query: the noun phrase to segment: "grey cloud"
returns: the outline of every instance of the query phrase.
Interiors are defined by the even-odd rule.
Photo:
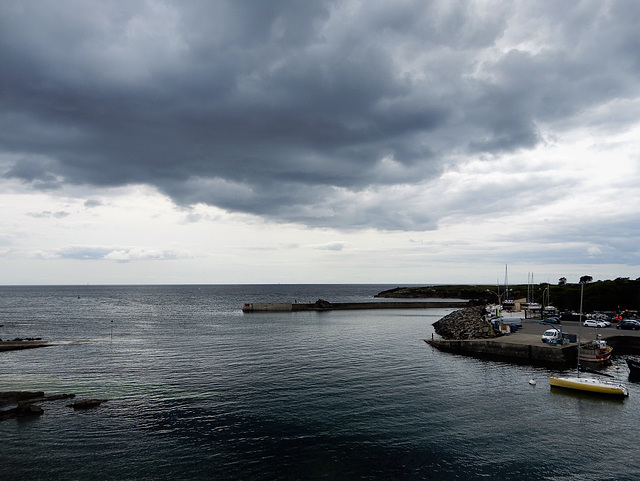
[[[56,255],[64,259],[87,260],[98,260],[102,259],[111,252],[111,249],[102,247],[73,246],[59,250]]]
[[[65,184],[111,186],[139,183],[154,185],[183,207],[200,202],[281,221],[342,228],[431,229],[438,219],[420,212],[425,206],[381,202],[375,213],[357,199],[360,191],[427,181],[438,176],[452,155],[508,152],[535,147],[541,141],[540,122],[560,131],[581,122],[580,113],[638,95],[640,5],[633,2],[502,2],[407,1],[401,2],[242,2],[165,2],[152,8],[148,2],[88,4],[64,2],[7,2],[0,7],[0,61],[3,66],[3,87],[0,93],[0,155],[20,155],[1,174],[41,189],[63,188]],[[617,122],[620,129],[635,118],[627,112],[624,120],[590,116],[591,123]],[[391,173],[381,167],[387,158],[403,167]],[[352,195],[348,208],[340,205],[340,188]]]
[[[89,199],[85,201],[84,206],[87,208],[93,208],[98,207],[103,205],[103,202],[99,200],[95,199]]]
[[[161,250],[149,249],[137,247],[113,247],[91,246],[71,246],[56,251],[54,255],[64,259],[87,260],[101,260],[121,262],[126,262],[142,260],[170,260],[193,257],[188,253],[183,251],[167,249]]]
[[[314,246],[314,249],[321,250],[338,251],[342,251],[346,246],[346,244],[342,242],[331,242],[326,244],[318,245]]]
[[[37,212],[27,213],[28,216],[35,218],[63,218],[68,216],[69,214],[68,212],[62,211],[53,212],[49,211],[43,211],[41,212]]]

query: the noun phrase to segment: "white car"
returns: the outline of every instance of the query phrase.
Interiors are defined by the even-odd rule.
[[[560,339],[561,339],[561,334],[559,330],[554,328],[546,330],[543,334],[542,333],[541,339],[543,343],[547,343],[550,341],[554,341]]]
[[[604,328],[608,326],[605,322],[592,319],[588,319],[584,321],[583,326],[587,327]]]

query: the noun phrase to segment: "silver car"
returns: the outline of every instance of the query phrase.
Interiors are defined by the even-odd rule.
[[[592,319],[588,319],[584,321],[583,326],[587,327],[604,328],[608,326],[605,322]]]

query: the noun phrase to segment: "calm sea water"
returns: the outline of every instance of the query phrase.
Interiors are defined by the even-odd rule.
[[[369,479],[374,480],[455,479],[631,480],[640,477],[637,443],[640,424],[640,386],[629,382],[631,397],[621,401],[550,391],[547,377],[558,372],[537,367],[478,360],[435,351],[422,340],[433,335],[432,323],[452,310],[444,309],[242,314],[243,302],[312,302],[321,297],[332,302],[365,301],[391,285],[249,285],[241,286],[134,286],[0,287],[0,338],[40,337],[60,343],[48,348],[0,353],[0,390],[44,390],[47,394],[74,393],[79,397],[109,399],[97,409],[76,413],[61,401],[44,403],[45,414],[33,420],[0,422],[0,480],[260,480]],[[626,368],[619,358],[610,369],[626,379]]]

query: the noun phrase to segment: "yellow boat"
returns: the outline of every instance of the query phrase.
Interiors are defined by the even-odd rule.
[[[611,381],[605,381],[597,378],[589,377],[580,377],[580,371],[583,370],[580,365],[581,353],[580,327],[582,324],[582,314],[584,283],[581,277],[580,315],[577,356],[578,364],[578,375],[575,377],[550,377],[550,386],[601,394],[620,396],[630,396],[627,387],[622,383]],[[589,370],[588,372],[593,372],[611,377],[607,374]]]
[[[628,396],[629,394],[628,390],[624,384],[611,381],[604,381],[600,379],[594,378],[568,377],[556,378],[558,377],[550,377],[550,385],[552,386],[564,388],[584,391],[596,393],[623,396]]]

